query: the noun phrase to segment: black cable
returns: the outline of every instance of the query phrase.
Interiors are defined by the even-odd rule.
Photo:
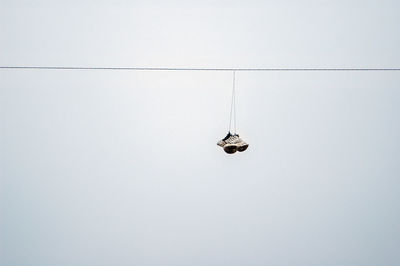
[[[250,71],[313,71],[400,71],[400,68],[183,68],[161,67],[90,67],[68,66],[0,66],[0,69],[16,69],[39,70],[117,70],[140,71]]]

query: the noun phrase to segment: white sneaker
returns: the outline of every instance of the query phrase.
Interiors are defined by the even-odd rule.
[[[231,154],[235,153],[237,151],[238,147],[237,143],[240,143],[238,142],[238,138],[236,135],[232,135],[229,131],[228,133],[225,138],[224,138],[217,143],[217,145],[222,147],[226,153]]]
[[[247,149],[249,145],[240,138],[238,134],[235,134],[233,135],[229,132],[226,137],[218,142],[217,145],[223,147],[224,151],[229,154],[232,154],[236,152],[237,151],[242,152],[246,150]]]

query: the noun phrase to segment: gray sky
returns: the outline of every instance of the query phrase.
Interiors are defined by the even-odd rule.
[[[227,133],[232,73],[226,72],[35,71],[18,70],[0,70],[1,141],[0,146],[0,265],[274,265],[399,265],[400,227],[400,120],[400,72],[237,73],[237,91],[238,131],[251,147],[244,153],[227,155],[215,143]],[[26,1],[0,0],[0,65],[126,66],[155,67],[400,67],[399,1],[159,1]]]

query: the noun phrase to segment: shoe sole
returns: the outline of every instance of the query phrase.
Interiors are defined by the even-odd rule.
[[[240,152],[241,152],[245,151],[248,147],[249,146],[247,143],[246,145],[240,146],[236,149]]]
[[[235,153],[237,151],[238,147],[235,145],[225,145],[224,148],[223,148],[226,153],[231,154]]]

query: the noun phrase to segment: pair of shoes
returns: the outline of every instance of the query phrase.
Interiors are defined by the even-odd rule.
[[[229,131],[227,135],[224,139],[223,139],[218,142],[217,145],[222,147],[226,153],[231,154],[235,153],[237,151],[241,152],[245,151],[248,147],[249,145],[240,138],[238,134],[234,134],[232,135]]]

